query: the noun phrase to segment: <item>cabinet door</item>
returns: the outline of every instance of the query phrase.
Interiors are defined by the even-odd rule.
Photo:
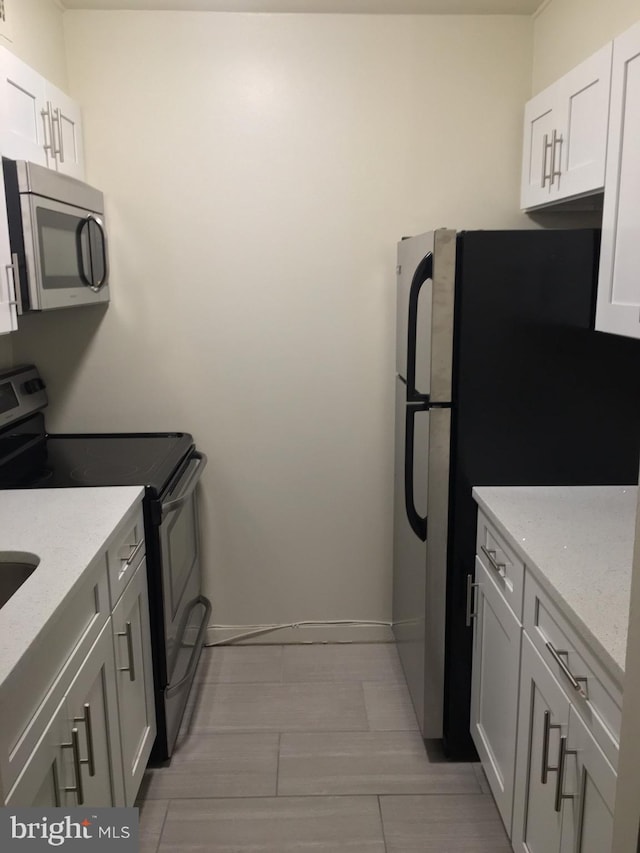
[[[150,635],[146,571],[146,560],[137,569],[115,608],[112,617],[115,648],[117,689],[123,762],[126,805],[133,806],[154,741],[156,729]]]
[[[569,721],[569,702],[558,683],[525,633],[522,634],[522,646],[519,716],[513,819],[513,848],[516,853],[559,853],[562,833],[562,811],[555,812],[556,778],[561,735],[566,735]]]
[[[570,752],[566,758],[562,782],[562,794],[572,798],[563,800],[562,853],[607,853],[611,850],[613,833],[613,818],[616,784],[616,773],[584,724],[572,707],[566,744]]]
[[[524,127],[523,166],[521,189],[521,207],[525,209],[549,203],[552,186],[552,165],[554,145],[554,130],[557,138],[557,129],[561,122],[562,105],[557,87],[552,86],[542,92],[527,103],[525,108]]]
[[[4,156],[14,159],[23,159],[46,166],[52,165],[54,161],[48,162],[47,154],[51,155],[50,142],[51,127],[46,114],[45,79],[6,49],[0,49],[0,150]]]
[[[69,733],[74,728],[78,729],[81,785],[83,803],[91,807],[124,805],[123,777],[119,733],[117,700],[113,690],[115,679],[115,667],[111,624],[107,622],[72,683],[66,695],[67,727]]]
[[[519,669],[522,626],[507,604],[500,591],[480,561],[476,559],[477,606],[474,633],[471,714],[471,733],[500,814],[509,835],[511,830],[516,743]]]
[[[65,763],[63,744],[67,742],[66,708],[63,700],[52,717],[42,736],[33,750],[6,800],[6,805],[16,807],[59,807],[73,804],[66,799],[69,795],[64,792],[64,788],[69,785]]]
[[[556,138],[556,149],[554,153],[554,178],[552,184],[552,192],[558,199],[576,196],[601,190],[604,186],[612,55],[612,42],[599,51],[562,78],[560,95],[563,114]]]
[[[640,148],[638,144],[640,137],[640,22],[615,40],[613,50],[610,114],[600,263],[595,327],[599,330],[639,338],[640,334],[640,227]]]
[[[53,147],[55,155],[55,168],[63,173],[79,179],[84,179],[84,166],[83,147],[81,129],[81,115],[79,105],[63,92],[47,82],[47,98],[51,115],[53,132]]]

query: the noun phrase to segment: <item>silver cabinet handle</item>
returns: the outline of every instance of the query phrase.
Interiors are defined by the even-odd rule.
[[[473,601],[474,597],[473,593],[473,589],[478,587],[480,583],[473,583],[473,575],[469,574],[468,573],[466,583],[466,617],[465,621],[466,627],[471,627],[472,620],[477,617],[477,612],[473,612]]]
[[[568,651],[562,650],[556,650],[550,641],[546,641],[546,646],[550,653],[562,672],[569,682],[574,690],[580,694],[583,698],[588,699],[588,681],[587,677],[578,677],[573,675],[568,666],[562,658],[564,656],[568,657]]]
[[[577,751],[568,749],[566,736],[561,736],[560,741],[556,787],[554,808],[557,813],[561,812],[562,801],[566,799],[574,799],[576,795],[563,793],[564,777],[567,755],[577,755]]]
[[[117,632],[117,636],[126,637],[127,642],[128,666],[119,668],[119,672],[129,672],[129,678],[131,682],[135,681],[135,666],[133,642],[132,624],[129,620],[125,624],[125,632]]]
[[[120,558],[122,563],[127,565],[132,563],[140,549],[144,546],[145,540],[143,537],[137,544],[131,547],[132,550],[128,556],[124,558]]]
[[[12,253],[12,263],[5,266],[10,291],[13,290],[13,299],[8,300],[10,305],[15,305],[18,315],[23,315],[22,295],[20,285],[19,263],[17,254]],[[11,281],[9,281],[9,271],[11,271]]]
[[[541,186],[543,189],[546,185],[547,180],[551,180],[552,175],[547,173],[547,165],[548,153],[550,149],[552,150],[553,142],[549,142],[548,134],[545,134],[543,140],[543,158],[542,175]]]
[[[561,729],[560,725],[551,723],[551,714],[548,710],[544,712],[543,731],[542,759],[541,766],[541,783],[546,785],[548,778],[548,772],[558,772],[558,766],[553,767],[548,764],[548,757],[550,734],[551,729]]]
[[[65,160],[64,155],[64,147],[61,120],[61,112],[60,108],[56,108],[55,113],[53,110],[51,104],[49,106],[51,110],[52,136],[53,151],[54,155],[58,155],[60,163],[64,163]],[[58,132],[58,147],[55,146],[55,137],[53,134],[53,126],[54,122],[57,126]]]
[[[81,764],[78,729],[75,726],[71,731],[71,742],[61,744],[61,748],[66,749],[71,748],[72,752],[76,786],[62,788],[66,793],[76,793],[78,805],[84,805],[84,795],[81,772]]]
[[[95,776],[95,758],[93,736],[92,722],[90,704],[86,702],[83,707],[84,712],[82,717],[74,717],[74,722],[84,723],[86,736],[87,748],[87,759],[80,759],[80,764],[87,764],[90,777]]]
[[[41,115],[43,120],[44,132],[44,139],[43,148],[51,152],[55,158],[55,148],[53,138],[53,127],[51,103],[47,101],[47,107],[41,110]],[[47,142],[47,135],[49,140]]]
[[[554,129],[552,137],[552,143],[551,178],[551,186],[553,186],[556,177],[560,179],[562,172],[561,163],[563,137],[562,134],[557,134],[557,131]],[[559,168],[556,168],[556,154],[558,145],[559,149],[558,162]]]
[[[480,546],[482,551],[489,561],[492,568],[504,579],[506,575],[506,564],[497,562],[496,557],[496,551],[488,549],[484,546]]]

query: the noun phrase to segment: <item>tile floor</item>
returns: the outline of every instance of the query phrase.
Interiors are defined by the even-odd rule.
[[[140,794],[141,853],[302,853],[508,853],[511,849],[479,765],[430,761],[422,743],[395,647],[391,644],[218,647],[204,650],[197,679],[171,765],[147,771]]]

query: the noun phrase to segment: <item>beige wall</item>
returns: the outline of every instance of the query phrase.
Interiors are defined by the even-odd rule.
[[[551,0],[534,19],[533,93],[539,92],[623,31],[640,19],[640,3],[636,0]]]
[[[16,336],[16,357],[40,362],[52,394],[51,428],[85,430],[189,430],[210,458],[203,489],[203,536],[206,583],[217,624],[248,625],[318,619],[390,619],[391,583],[395,242],[400,236],[435,227],[527,227],[518,210],[522,104],[529,93],[532,23],[527,17],[284,16],[187,13],[67,12],[65,18],[71,92],[83,103],[89,179],[106,191],[112,240],[113,300],[108,310],[29,318]]]

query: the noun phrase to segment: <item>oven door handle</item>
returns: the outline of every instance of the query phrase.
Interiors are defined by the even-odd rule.
[[[205,613],[199,627],[197,636],[191,652],[188,666],[185,674],[177,683],[168,685],[165,689],[165,697],[168,699],[179,691],[185,683],[191,681],[195,672],[199,659],[212,608],[210,601],[205,597],[201,595],[195,600],[194,607],[201,605],[205,606]]]
[[[195,462],[192,470],[178,496],[162,503],[162,516],[174,511],[183,505],[194,491],[208,460],[206,455],[198,451],[193,451],[189,465],[191,466]]]

